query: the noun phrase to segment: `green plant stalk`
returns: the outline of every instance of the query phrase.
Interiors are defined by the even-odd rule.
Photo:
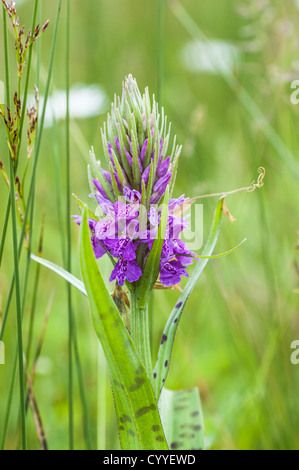
[[[57,213],[58,214],[59,230],[61,235],[60,240],[61,238],[61,249],[62,257],[64,265],[66,265],[66,250],[65,243],[66,245],[65,236],[65,226],[63,212],[61,189],[60,164],[60,159],[59,148],[57,144],[57,125],[54,110],[53,111],[53,124],[52,128],[53,142],[53,152],[55,171],[56,191]]]
[[[217,72],[227,84],[247,112],[259,125],[265,136],[276,151],[277,154],[289,170],[298,183],[299,181],[299,165],[294,155],[279,135],[271,125],[260,108],[239,81],[237,77],[232,73],[231,75],[224,73],[219,66],[217,57],[211,50],[210,57],[213,66]],[[169,2],[170,7],[174,14],[190,35],[196,40],[202,40],[211,47],[210,42],[187,11],[178,0],[173,0]]]
[[[0,450],[4,450],[7,432],[10,414],[13,395],[15,378],[17,366],[18,352],[18,348],[16,344],[16,348],[15,352],[13,365],[11,377],[7,404],[5,409],[6,411],[4,421],[3,430],[0,447]]]
[[[88,412],[87,403],[84,385],[84,380],[82,368],[80,358],[77,339],[75,332],[76,331],[74,317],[73,318],[73,327],[74,331],[73,340],[75,360],[78,378],[80,394],[82,407],[83,417],[83,421],[84,435],[86,443],[87,450],[92,450],[92,444],[89,426],[88,417]]]
[[[16,346],[13,365],[9,391],[8,400],[6,408],[5,418],[4,422],[3,431],[0,447],[0,450],[4,450],[9,420],[10,414],[11,409],[12,399],[14,388],[15,377],[17,365],[18,353],[18,340]],[[24,277],[24,282],[22,304],[22,319],[23,321],[24,310],[26,298],[27,287],[27,283],[29,271],[29,262],[27,257],[25,272]],[[37,292],[37,282],[35,282],[34,288],[34,292]],[[28,352],[26,354],[26,360],[28,364]],[[26,412],[26,401],[25,399],[25,414]],[[39,263],[37,266],[40,267]],[[28,346],[26,350],[28,351]]]
[[[45,95],[45,102],[41,119],[41,123],[38,134],[37,145],[35,149],[33,171],[27,204],[21,233],[19,241],[18,252],[18,260],[21,253],[27,220],[31,206],[31,200],[34,196],[35,181],[35,177],[37,165],[42,133],[45,114],[46,104],[48,96],[51,77],[52,67],[57,34],[59,17],[61,6],[61,0],[58,3],[53,37],[49,67],[49,71],[47,79]],[[14,271],[10,286],[4,314],[0,336],[1,340],[3,337],[6,323],[13,292],[15,280],[15,273]],[[5,424],[1,446],[4,446],[5,442],[6,432],[9,418],[9,414],[11,403],[11,397],[9,397],[9,405],[7,411]],[[15,371],[14,369],[11,384],[11,392],[13,388]],[[21,417],[22,415],[22,408],[21,410]]]
[[[20,143],[22,138],[24,120],[26,112],[26,108],[28,92],[33,47],[31,46],[29,50],[27,67],[27,71],[25,83],[21,117],[19,131],[19,137]],[[6,82],[7,104],[9,107],[10,97],[9,72],[8,55],[7,30],[7,23],[6,12],[3,5],[2,7],[3,11],[4,46],[5,50],[5,60]],[[7,202],[4,221],[1,238],[0,245],[0,267],[1,264],[3,253],[7,230],[9,216],[10,212],[11,204],[11,199],[9,195]],[[32,23],[32,27],[31,31],[34,31],[36,21],[38,5],[39,0],[35,0],[34,10]],[[15,173],[18,165],[20,149],[21,145],[19,145],[16,160],[16,164],[14,171]],[[20,80],[19,85],[20,87]]]
[[[10,88],[9,73],[9,69],[8,48],[8,44],[7,23],[7,19],[6,14],[7,14],[5,10],[4,5],[2,5],[3,21],[3,35],[4,41],[5,61],[5,67],[6,87],[7,104],[9,107]]]
[[[141,306],[138,301],[138,295],[133,291],[130,296],[131,314],[131,336],[139,357],[143,364],[150,380],[152,383],[153,373],[149,330],[148,304],[146,304]]]
[[[94,328],[104,350],[109,369],[119,427],[119,435],[122,449],[127,450],[131,449],[148,450],[168,450],[152,387],[143,364],[138,355],[136,349],[117,308],[112,299],[98,268],[90,241],[90,235],[87,218],[87,210],[84,209],[80,235],[80,258],[82,275],[88,296]],[[153,425],[158,428],[160,434],[154,432]]]
[[[81,365],[75,322],[75,315],[73,315],[73,343],[75,360],[79,385],[80,394],[83,416],[83,420],[84,434],[88,451],[92,449],[92,444],[89,427],[87,405],[83,373]],[[57,204],[57,208],[61,237],[60,237],[63,263],[66,267],[66,239],[64,231],[64,220],[62,208],[61,181],[59,170],[59,151],[57,143],[56,123],[54,115],[53,130],[53,146],[55,170]]]
[[[170,365],[173,346],[176,334],[183,311],[187,301],[199,278],[206,266],[214,250],[219,236],[223,211],[223,198],[221,198],[218,203],[216,209],[208,240],[203,251],[204,254],[202,259],[200,259],[194,269],[185,287],[169,317],[163,332],[163,337],[167,339],[167,341],[161,341],[156,364],[154,370],[155,377],[154,382],[154,386],[157,399],[158,399],[166,381]]]
[[[127,329],[98,269],[90,241],[90,236],[87,219],[88,209],[84,208],[83,223],[81,230],[80,247],[81,270],[86,288],[83,283],[62,268],[48,261],[32,255],[32,259],[54,271],[73,285],[89,299],[93,323],[98,337],[101,342],[108,363],[114,398],[114,402],[118,420],[120,441],[123,449],[161,449],[166,450],[167,448],[152,386]],[[143,296],[139,291],[139,302],[145,304],[147,300],[146,291]],[[155,240],[152,250],[155,256],[159,251],[158,246]],[[153,426],[159,429],[160,434],[156,436]],[[145,284],[144,281],[139,288],[144,290]],[[165,219],[165,210],[161,218]],[[124,415],[127,415],[124,423]]]
[[[24,375],[23,352],[22,327],[22,313],[20,291],[19,264],[18,262],[17,233],[16,206],[15,197],[14,169],[12,160],[10,158],[10,185],[11,197],[12,219],[13,249],[14,264],[15,284],[16,305],[17,317],[18,352],[19,370],[20,403],[21,415],[21,429],[22,449],[26,451],[27,445],[26,427],[25,404],[25,379]]]
[[[48,75],[45,89],[44,100],[44,104],[37,136],[34,154],[34,158],[32,174],[27,203],[21,233],[19,240],[18,253],[18,259],[21,253],[26,226],[30,208],[31,206],[31,200],[33,196],[34,184],[34,179],[36,172],[38,160],[45,115],[47,101],[49,93],[54,55],[55,47],[56,43],[59,19],[60,15],[61,7],[62,0],[58,0],[56,17],[55,21],[53,37],[48,71]],[[2,328],[0,334],[0,341],[3,337],[4,331],[14,286],[15,279],[15,275],[13,274],[9,290],[5,311],[3,317]]]
[[[17,236],[16,204],[15,197],[15,175],[13,162],[9,155],[10,167],[10,196],[12,212],[12,224],[13,246],[14,268],[14,272],[16,283],[16,299],[17,321],[18,349],[19,371],[20,402],[21,412],[22,447],[25,450],[27,446],[26,425],[25,408],[25,385],[24,378],[23,355],[22,332],[22,314],[20,292],[19,265],[18,264]],[[10,106],[9,71],[8,50],[7,33],[6,13],[3,6],[4,39],[5,51],[5,62],[6,84],[7,105]],[[1,239],[1,252],[3,252],[3,248],[7,231],[5,230]],[[8,223],[9,210],[6,210],[7,218]],[[8,224],[6,222],[6,229]]]
[[[30,313],[29,324],[28,338],[27,342],[26,355],[26,361],[29,366],[32,343],[34,326],[34,321],[36,308],[37,296],[39,279],[40,271],[40,266],[41,265],[37,264],[36,269],[34,281],[34,287],[33,296]]]

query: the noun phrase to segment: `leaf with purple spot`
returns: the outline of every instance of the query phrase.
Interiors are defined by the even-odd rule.
[[[204,450],[204,424],[201,404],[198,387],[190,390],[172,391],[164,388],[159,399],[159,409],[164,430],[170,450]]]

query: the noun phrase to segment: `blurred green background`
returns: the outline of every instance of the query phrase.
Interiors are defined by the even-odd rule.
[[[292,340],[299,339],[298,253],[296,246],[298,237],[299,139],[297,128],[299,107],[291,103],[291,83],[299,77],[299,2],[294,0],[209,0],[164,1],[163,41],[158,34],[158,1],[110,0],[71,0],[71,191],[88,202],[89,189],[86,169],[89,149],[92,144],[99,159],[102,155],[100,129],[115,93],[120,94],[122,79],[131,72],[136,78],[141,90],[147,85],[152,93],[158,93],[178,139],[183,146],[175,193],[191,196],[226,191],[249,185],[257,176],[258,166],[266,168],[265,187],[252,193],[243,192],[227,198],[226,203],[236,221],[233,225],[225,218],[216,252],[227,251],[247,236],[247,241],[237,252],[209,263],[186,307],[176,340],[167,387],[177,389],[198,386],[202,397],[208,449],[299,449],[299,367],[290,362]],[[34,335],[34,350],[37,344],[49,300],[54,296],[34,388],[49,447],[54,450],[68,448],[67,344],[67,294],[65,282],[42,267],[38,293]],[[57,210],[59,203],[65,213],[66,146],[64,114],[66,13],[63,3],[51,87],[51,102],[56,115],[55,123],[49,109],[38,168],[33,248],[36,254],[42,218],[45,212],[44,257],[62,266],[61,231]],[[86,299],[74,290],[73,301],[80,356],[82,364],[93,447],[118,448],[117,429],[107,373],[99,355],[97,340],[92,327]],[[6,364],[0,366],[0,435],[3,425],[16,341],[16,316],[13,302],[5,332]],[[152,345],[155,358],[165,322],[178,296],[176,291],[155,291],[152,307]],[[41,1],[41,19],[50,19],[50,26],[41,41],[40,95],[43,94],[53,31],[56,2]],[[0,275],[0,312],[3,311],[13,269],[10,225]],[[19,388],[16,380],[6,447],[13,449],[18,444]],[[81,404],[76,373],[74,369],[75,389],[74,415],[76,448],[85,449]],[[24,320],[24,341],[26,345],[36,266],[32,262],[30,272]],[[33,0],[16,1],[21,24],[31,25]],[[72,225],[72,272],[80,278],[78,258],[78,227]],[[217,199],[204,200],[204,233],[206,239]],[[30,449],[40,448],[30,410],[28,416],[28,440]],[[0,182],[0,228],[3,222],[8,191],[2,178]],[[0,153],[4,166],[8,167],[4,127],[0,122]],[[14,40],[10,33],[11,75],[15,77]],[[4,81],[2,26],[1,20],[0,61],[0,79]],[[57,200],[57,173],[62,183],[62,201]],[[30,91],[36,81],[35,59],[34,55]],[[99,264],[108,277],[110,266],[102,260]],[[76,204],[72,200],[72,214],[79,213]],[[209,46],[203,41],[202,32],[209,40]],[[23,271],[25,259],[23,254],[20,264]],[[100,390],[106,384],[106,393]]]

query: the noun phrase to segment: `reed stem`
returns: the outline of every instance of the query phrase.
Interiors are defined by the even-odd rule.
[[[66,225],[67,243],[66,266],[67,271],[71,273],[71,237],[70,214],[70,125],[69,102],[69,98],[70,78],[69,73],[70,63],[70,1],[67,0],[66,5],[67,10],[66,19],[66,189],[67,193],[66,200]],[[71,287],[69,283],[67,283],[68,313],[68,384],[69,420],[69,447],[72,451],[74,446],[73,413],[73,363],[72,354],[73,332],[72,307]]]

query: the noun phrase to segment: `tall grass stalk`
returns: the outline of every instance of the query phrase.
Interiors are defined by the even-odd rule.
[[[40,269],[40,265],[37,265],[35,274],[33,296],[31,306],[29,321],[29,329],[27,341],[26,355],[27,367],[28,367],[30,360],[30,355],[33,336],[34,322],[39,281]],[[32,237],[33,232],[34,216],[34,207],[36,184],[36,177],[34,177],[32,204],[31,210],[30,221],[30,232],[29,245],[27,255],[27,265],[29,266],[31,259]],[[39,40],[37,43],[37,55],[36,78],[36,85],[39,90],[40,67],[41,59],[41,43]],[[43,239],[44,229],[44,225],[45,215],[43,215],[42,224],[40,234],[38,252],[39,256],[42,256]],[[40,25],[41,19],[41,7],[39,3],[38,10],[38,21]],[[24,296],[26,298],[26,290]]]
[[[10,94],[9,71],[8,48],[7,20],[6,12],[2,4],[3,24],[3,37],[4,41],[5,59],[5,67],[6,85],[5,83],[6,91],[6,95],[7,105],[9,105],[10,99]],[[10,196],[9,194],[7,201],[4,220],[1,238],[0,243],[0,267],[1,264],[6,234],[7,230],[10,211]]]
[[[18,318],[18,348],[20,375],[21,411],[22,443],[22,449],[26,448],[25,404],[24,398],[25,394],[24,383],[23,353],[22,336],[22,311],[21,307],[18,262],[22,249],[26,226],[34,194],[35,178],[45,116],[46,107],[49,91],[56,41],[62,0],[58,0],[50,58],[46,85],[45,90],[44,105],[42,110],[40,122],[37,131],[36,145],[34,151],[34,160],[29,192],[27,202],[21,233],[18,245],[17,244],[16,217],[14,187],[14,168],[11,168],[11,198],[12,216],[13,234],[14,256],[14,263],[15,267],[10,286],[1,329],[0,336],[1,340],[3,337],[14,287],[16,285],[17,314]],[[4,446],[9,414],[7,414],[1,445]],[[13,393],[14,371],[13,371],[11,383],[10,393]],[[36,0],[34,13],[36,15],[38,0]],[[11,406],[11,395],[9,395],[9,403]],[[8,64],[8,56],[5,54],[6,60]],[[9,104],[9,95],[7,98],[7,104]],[[27,69],[28,78],[29,73]]]
[[[62,194],[61,187],[60,164],[60,157],[59,146],[57,140],[57,125],[55,117],[54,108],[52,112],[53,114],[53,124],[52,128],[53,144],[53,152],[55,172],[56,192],[56,198],[58,219],[61,244],[61,249],[62,257],[64,265],[66,265],[66,257],[65,222],[64,224],[65,219],[63,215]]]
[[[6,91],[6,95],[7,105],[9,105],[10,99],[10,94],[9,71],[8,48],[7,18],[7,14],[5,10],[4,5],[2,5],[3,23],[3,37],[4,41],[5,59],[5,67],[6,85],[5,83]],[[10,211],[10,196],[9,194],[7,201],[4,220],[1,238],[0,243],[0,267],[1,264],[6,235],[7,230]]]
[[[86,442],[86,446],[87,450],[92,450],[92,444],[89,424],[87,402],[85,390],[83,372],[82,367],[80,359],[78,344],[76,333],[76,325],[74,315],[73,316],[73,340],[75,360],[75,364],[76,366],[79,385],[80,396],[82,408],[83,420],[84,437]]]
[[[21,308],[20,285],[18,254],[17,227],[16,212],[15,189],[15,173],[13,161],[9,153],[10,171],[10,192],[12,215],[12,225],[13,247],[14,270],[16,290],[16,302],[17,324],[18,351],[19,373],[20,406],[21,410],[21,427],[22,449],[26,451],[27,445],[26,427],[25,406],[25,382],[24,375],[23,352],[22,327],[22,312]],[[6,98],[7,106],[10,107],[10,94],[9,85],[10,81],[9,68],[8,43],[7,42],[7,30],[6,13],[3,9],[5,19],[4,24],[4,43],[5,49],[4,53],[5,59],[6,87]],[[3,242],[4,244],[5,236]]]
[[[56,191],[58,219],[59,223],[61,247],[63,264],[66,266],[67,263],[66,258],[66,248],[65,225],[65,219],[63,212],[62,199],[63,201],[62,193],[60,171],[59,162],[60,164],[59,146],[57,142],[57,128],[54,113],[53,115],[53,125],[52,129],[53,133],[53,146],[55,170]],[[77,331],[75,321],[75,314],[73,313],[72,319],[74,356],[78,379],[81,403],[82,406],[84,434],[87,449],[91,451],[92,447],[88,415],[87,404],[83,372],[80,359],[77,336]]]
[[[19,137],[21,142],[26,111],[29,83],[31,67],[32,55],[33,47],[31,46],[29,50],[27,65],[27,70],[23,97],[22,110],[19,131]],[[1,265],[4,248],[11,205],[10,204],[10,197],[8,197],[6,207],[4,220],[0,244],[0,267]],[[4,47],[5,51],[8,51],[7,28],[7,13],[2,5],[3,15],[4,41]],[[34,10],[33,15],[32,26],[31,31],[34,31],[34,26],[35,28],[38,6],[39,0],[35,0]],[[19,145],[17,153],[16,164],[14,169],[15,173],[18,165],[20,149],[21,146]],[[5,63],[6,76],[8,77],[9,69],[8,59]],[[7,81],[6,86],[7,94],[10,98],[10,85]]]

